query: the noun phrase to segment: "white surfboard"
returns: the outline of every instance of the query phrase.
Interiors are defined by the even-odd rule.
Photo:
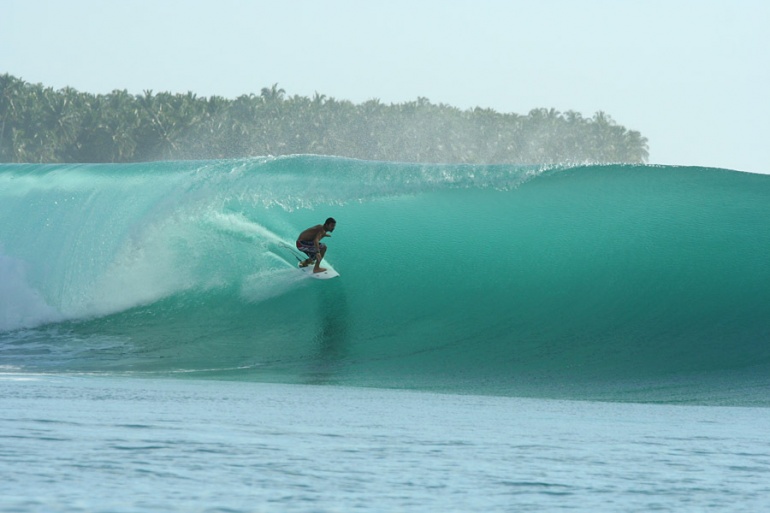
[[[299,270],[306,274],[309,277],[316,279],[322,279],[322,280],[334,278],[339,276],[339,273],[335,270],[328,266],[328,265],[323,267],[327,270],[319,273],[313,273],[314,265],[309,265],[305,267],[299,267]]]

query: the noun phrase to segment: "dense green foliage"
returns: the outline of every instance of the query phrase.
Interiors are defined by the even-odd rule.
[[[601,112],[588,119],[577,113],[543,109],[532,110],[528,115],[502,114],[489,109],[462,110],[420,98],[414,102],[386,105],[375,99],[358,105],[317,94],[312,98],[297,96],[288,97],[277,85],[231,100],[220,97],[201,98],[194,94],[145,93],[133,96],[123,89],[104,94],[83,93],[68,87],[57,91],[7,74],[0,76],[0,162],[126,162],[168,159],[203,159],[292,154],[322,154],[366,159],[412,162],[493,163],[645,162],[648,156],[647,140],[638,131],[629,131]]]

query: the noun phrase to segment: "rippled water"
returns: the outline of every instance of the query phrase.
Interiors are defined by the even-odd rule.
[[[527,399],[341,387],[197,381],[6,374],[0,380],[0,510],[7,512],[156,511],[515,511],[570,510],[597,511],[702,510],[761,511],[770,491],[770,447],[765,430],[770,423],[770,409],[756,408],[651,405]]]

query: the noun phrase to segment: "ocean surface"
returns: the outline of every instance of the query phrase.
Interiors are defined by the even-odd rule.
[[[770,176],[719,169],[636,165],[539,167],[400,164],[311,156],[236,160],[98,165],[0,164],[0,511],[538,511],[761,510],[770,505],[770,257]],[[309,279],[296,269],[298,232],[331,216],[339,223],[328,243],[327,262],[342,276],[326,281]]]

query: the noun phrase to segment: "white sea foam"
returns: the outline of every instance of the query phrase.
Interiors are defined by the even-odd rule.
[[[38,290],[31,286],[27,281],[26,264],[21,260],[5,254],[0,247],[0,332],[30,327],[59,320],[63,317],[57,310],[49,305]]]

